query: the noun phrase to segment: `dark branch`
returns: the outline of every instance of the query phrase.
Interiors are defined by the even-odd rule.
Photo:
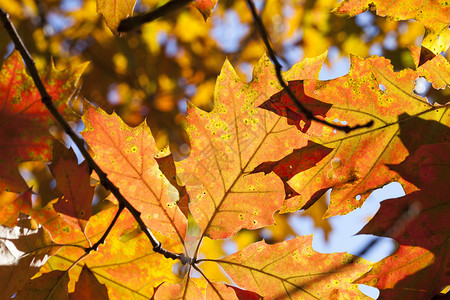
[[[125,207],[124,206],[121,202],[119,205],[118,212],[117,210],[116,214],[113,219],[109,225],[107,229],[99,240],[94,244],[90,247],[85,249],[86,253],[90,253],[92,251],[97,251],[98,248],[100,244],[104,244],[106,239],[113,227],[117,221],[121,213]]]
[[[314,121],[344,132],[348,133],[354,130],[362,128],[367,128],[372,126],[374,122],[372,120],[363,125],[359,125],[351,126],[345,125],[345,126],[332,123],[326,121],[326,120],[318,118],[301,103],[295,95],[291,89],[286,83],[283,78],[281,71],[282,67],[272,46],[269,40],[269,36],[263,24],[261,19],[258,14],[255,6],[252,0],[247,0],[247,3],[250,9],[255,23],[258,31],[266,47],[268,55],[274,64],[277,78],[280,84],[298,108],[303,112],[307,119]]]
[[[133,17],[127,18],[121,21],[118,27],[118,32],[125,32],[130,31],[137,27],[142,25],[145,23],[153,21],[185,6],[193,0],[172,0],[161,6],[147,13]]]
[[[136,210],[130,202],[122,195],[117,187],[107,178],[107,174],[103,172],[94,160],[85,147],[84,140],[75,133],[53,104],[51,96],[48,93],[38,73],[35,63],[20,37],[16,29],[10,20],[8,15],[4,10],[0,8],[0,18],[4,26],[14,43],[16,48],[20,53],[25,63],[25,65],[37,88],[41,96],[41,100],[55,119],[63,128],[65,132],[74,142],[86,160],[90,168],[96,171],[102,185],[112,193],[120,203],[119,212],[115,217],[112,224],[109,227],[98,243],[85,251],[97,250],[98,244],[103,243],[123,208],[127,208],[139,224],[141,229],[147,236],[152,244],[154,251],[163,255],[168,258],[178,259],[184,264],[193,262],[193,260],[183,254],[173,253],[163,248],[161,244],[147,227],[140,216],[140,212]]]

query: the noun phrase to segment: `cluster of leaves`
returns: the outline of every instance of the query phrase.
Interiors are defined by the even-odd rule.
[[[196,11],[183,11],[143,27],[141,32],[125,34],[123,38],[105,37],[105,30],[90,0],[74,13],[78,19],[76,25],[53,36],[46,36],[45,13],[38,14],[42,29],[32,33],[48,41],[43,45],[35,42],[36,53],[53,55],[66,45],[67,51],[57,55],[57,61],[71,67],[59,72],[51,63],[41,77],[59,112],[68,122],[81,119],[73,109],[81,101],[73,94],[80,89],[79,78],[88,65],[75,63],[88,57],[93,61],[81,94],[98,104],[97,108],[84,100],[82,135],[92,152],[95,161],[139,213],[123,209],[121,200],[109,194],[98,181],[102,179],[85,160],[80,165],[73,150],[65,147],[57,130],[51,135],[47,129],[55,124],[16,51],[4,60],[0,74],[0,189],[0,281],[2,298],[75,299],[85,298],[104,299],[150,298],[159,299],[267,299],[367,298],[358,289],[358,283],[379,287],[382,297],[422,299],[439,294],[449,281],[449,224],[444,220],[450,209],[446,196],[448,192],[450,116],[445,98],[436,98],[434,104],[413,92],[416,78],[425,77],[436,91],[449,88],[450,64],[441,53],[449,47],[449,5],[443,2],[422,1],[419,11],[400,0],[388,9],[382,1],[365,3],[349,0],[341,3],[334,11],[339,14],[355,15],[370,7],[379,15],[401,20],[414,18],[425,26],[424,48],[410,46],[411,68],[396,71],[388,58],[375,56],[364,58],[351,55],[351,68],[347,75],[328,81],[319,81],[319,73],[326,60],[326,53],[302,60],[282,75],[300,102],[315,116],[331,122],[354,125],[373,121],[373,126],[346,133],[310,120],[281,87],[272,63],[263,53],[264,49],[251,30],[240,53],[225,60],[215,84],[212,111],[202,110],[210,104],[207,94],[215,77],[217,64],[224,59],[223,51],[207,37],[214,22],[199,20]],[[312,236],[300,236],[284,241],[251,241],[234,253],[225,257],[211,251],[217,241],[273,225],[275,213],[286,214],[309,209],[331,188],[331,200],[324,217],[346,214],[360,207],[372,191],[394,181],[401,183],[406,193],[404,197],[383,202],[380,210],[361,232],[394,238],[399,246],[394,254],[375,264],[345,253],[322,254],[312,250]],[[313,16],[320,3],[326,11],[334,8],[334,1],[321,1],[295,9],[278,1],[268,1],[261,16],[275,42],[288,39],[294,32],[286,33],[277,26],[282,8],[294,11],[288,19],[291,24],[302,24],[304,37],[294,42],[303,44],[305,53],[319,54],[332,43],[346,49],[355,48],[349,32]],[[97,9],[112,32],[118,34],[119,21],[132,13],[134,1],[121,1],[117,6],[105,1],[97,1]],[[151,97],[150,103],[127,106],[121,117],[115,113],[106,96],[113,83],[125,83],[117,89],[122,100],[127,93],[130,101]],[[185,268],[176,268],[178,262],[161,256],[137,222],[138,218],[151,230],[166,250],[172,253],[183,253],[191,259]],[[157,141],[162,122],[185,125],[172,140],[174,156]],[[155,40],[160,31],[172,32],[185,54],[172,57]],[[218,3],[218,16],[237,11],[243,23],[251,24],[253,20],[241,1]],[[178,97],[190,96],[187,87],[191,85],[198,85],[192,102],[188,103],[185,124],[175,108]],[[250,83],[243,82],[233,65],[253,61],[258,58]],[[202,13],[201,18],[209,18],[214,1],[198,0],[191,4]],[[81,41],[85,41],[82,58],[73,58],[74,51]],[[143,1],[138,11],[154,5],[157,1]],[[18,2],[11,0],[5,8],[10,13]],[[91,246],[104,237],[106,242],[98,248]],[[204,50],[209,48],[214,57],[204,58]],[[233,284],[219,270],[219,266],[229,275]],[[180,150],[189,143],[189,152]],[[49,0],[49,8],[58,4]],[[197,29],[186,32],[188,25]],[[279,216],[279,225],[286,221]]]

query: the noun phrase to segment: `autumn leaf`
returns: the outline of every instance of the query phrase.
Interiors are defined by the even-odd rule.
[[[33,194],[29,191],[22,194],[19,194],[7,192],[2,192],[0,195],[0,224],[5,226],[12,227],[17,225],[20,212],[24,212],[26,210],[22,207],[29,207],[31,210],[32,202],[31,198]]]
[[[378,299],[430,299],[441,291],[449,281],[437,279],[436,276],[430,276],[430,274],[442,274],[441,272],[445,271],[445,262],[441,260],[436,261],[433,253],[420,247],[408,246],[400,245],[397,251],[392,255],[387,257],[374,265],[372,270],[362,276],[354,283],[365,284],[380,289],[380,295]],[[448,247],[448,244],[443,247]]]
[[[202,15],[204,17],[205,21],[210,17],[212,9],[213,9],[217,2],[217,0],[194,0],[191,5],[197,9]]]
[[[0,295],[2,299],[10,299],[14,293],[23,288],[28,279],[35,275],[46,262],[50,256],[58,252],[60,246],[54,243],[48,231],[41,227],[37,229],[30,228],[26,221],[22,221],[15,227],[11,228],[0,226]]]
[[[376,15],[385,16],[395,20],[405,20],[414,19],[422,23],[426,29],[426,34],[421,44],[436,54],[442,52],[446,52],[450,44],[450,31],[448,27],[450,23],[450,7],[447,2],[442,1],[424,0],[418,1],[413,4],[409,1],[403,0],[399,1],[371,0],[358,1],[354,0],[343,0],[334,11],[336,13],[354,16],[363,12],[369,9],[376,11]]]
[[[238,299],[241,300],[258,300],[262,298],[261,296],[253,292],[249,291],[243,290],[234,286],[226,285],[228,287],[234,289],[235,292]]]
[[[84,232],[86,226],[91,214],[92,201],[94,194],[94,187],[90,185],[90,175],[88,166],[86,160],[79,165],[75,154],[72,150],[68,149],[59,142],[53,143],[53,162],[49,167],[56,180],[56,188],[64,195],[53,205],[56,211],[61,213],[67,217],[68,221],[76,223],[80,230]]]
[[[254,229],[273,224],[273,213],[281,208],[285,195],[282,183],[272,174],[251,173],[258,165],[269,160],[278,160],[291,153],[293,149],[306,145],[308,138],[294,127],[285,123],[285,118],[257,107],[280,89],[274,70],[268,58],[264,56],[255,68],[253,81],[247,84],[242,82],[228,61],[224,65],[216,83],[214,109],[209,113],[188,104],[187,129],[191,142],[191,151],[189,157],[177,164],[177,171],[190,196],[190,210],[205,235],[215,239],[231,237],[241,228]],[[317,76],[325,56],[314,59],[308,59],[298,65],[284,75],[288,80],[294,77],[302,79]]]
[[[439,54],[430,60],[421,65],[418,69],[419,74],[424,77],[430,82],[435,89],[442,89],[450,84],[450,65],[449,61]]]
[[[399,297],[408,295],[414,298],[429,298],[438,293],[447,285],[448,281],[444,278],[428,278],[426,274],[447,272],[449,256],[448,252],[450,227],[445,217],[450,213],[450,207],[447,197],[449,190],[447,179],[450,173],[450,143],[437,144],[422,145],[401,164],[389,166],[404,178],[417,186],[420,190],[400,198],[383,201],[378,213],[359,233],[381,235],[387,232],[387,236],[395,239],[402,246],[393,256],[387,258],[376,264],[376,268],[361,279],[361,283],[365,282],[382,289],[394,289],[388,295]],[[427,267],[427,271],[417,273],[410,271],[394,271],[400,268],[404,269],[414,267],[414,271]],[[403,289],[413,286],[417,294],[413,296]],[[396,277],[392,279],[392,272],[399,273]],[[399,232],[391,229],[399,228]]]
[[[117,29],[121,21],[132,15],[136,0],[97,0],[97,13],[102,14],[108,27],[114,35],[118,35]]]
[[[285,184],[286,200],[299,194],[289,186],[288,181],[297,174],[313,167],[330,153],[334,150],[308,140],[308,144],[304,147],[299,149],[294,149],[293,152],[282,159],[274,162],[265,162],[256,167],[251,173],[263,172],[266,174],[273,172],[280,177]]]
[[[108,236],[104,244],[99,247],[98,251],[93,251],[83,261],[95,275],[99,282],[107,287],[109,299],[149,299],[153,294],[153,290],[163,282],[172,282],[176,283],[180,281],[172,272],[172,268],[175,262],[153,251],[153,247],[145,234],[141,234],[132,239],[122,240],[122,235],[130,228],[134,227],[135,219],[128,211],[124,210]],[[75,247],[63,247],[58,254],[53,256],[41,270],[42,274],[55,270],[66,270],[84,254],[85,250]],[[117,208],[103,211],[91,217],[86,229],[86,234],[92,242],[96,242],[104,232],[114,216]],[[183,250],[180,243],[159,234],[154,234],[166,249],[177,254]],[[77,264],[69,273],[70,281],[69,286],[73,286],[77,280],[82,269],[82,264]]]
[[[155,157],[161,171],[168,180],[169,180],[170,184],[176,188],[179,194],[178,206],[187,219],[188,215],[188,211],[189,197],[185,186],[181,186],[177,180],[176,169],[174,161],[172,154],[167,154],[161,157]]]
[[[81,273],[77,282],[75,286],[75,291],[69,295],[71,300],[86,300],[95,299],[102,300],[109,299],[107,290],[105,285],[101,284],[95,276],[93,272],[88,268],[86,264],[85,264],[82,269]]]
[[[260,107],[276,113],[287,118],[289,125],[294,125],[303,132],[307,132],[307,131],[311,125],[311,120],[306,117],[304,113],[299,108],[292,100],[285,90],[282,90],[269,98],[269,99],[259,106]],[[312,113],[312,115],[325,117],[327,112],[332,105],[327,103],[324,103],[304,94],[304,84],[302,80],[297,80],[288,82],[288,86],[293,92],[302,105]],[[302,121],[304,123],[300,125]]]
[[[407,69],[397,73],[393,69],[388,60],[380,57],[372,57],[363,60],[352,56],[352,65],[348,75],[324,82],[308,80],[305,84],[305,93],[321,101],[332,103],[326,119],[344,124],[359,124],[374,120],[373,128],[364,129],[348,134],[325,127],[323,134],[310,139],[323,146],[335,149],[332,153],[312,168],[293,177],[288,183],[300,196],[286,200],[282,211],[294,211],[311,204],[310,200],[317,191],[325,191],[332,187],[330,204],[325,217],[345,214],[361,206],[372,191],[394,181],[400,182],[408,193],[418,189],[403,179],[395,172],[389,169],[386,164],[399,164],[422,143],[433,143],[442,142],[447,139],[449,130],[447,126],[450,122],[446,106],[432,105],[423,98],[413,93],[418,72]],[[425,120],[436,120],[431,124],[421,127]],[[315,130],[314,123],[309,131]],[[381,85],[385,91],[380,90]]]
[[[180,209],[177,204],[178,192],[169,182],[161,171],[154,156],[159,153],[149,128],[145,122],[134,128],[129,127],[115,114],[109,115],[100,109],[91,106],[84,111],[83,120],[86,129],[81,133],[95,153],[95,160],[110,179],[120,190],[123,195],[142,213],[142,217],[147,226],[167,236],[183,241],[186,233],[187,219]]]
[[[20,162],[33,160],[40,161],[48,161],[51,157],[51,143],[53,138],[48,131],[50,125],[55,124],[49,112],[41,102],[41,98],[32,80],[26,72],[23,62],[18,52],[13,52],[3,63],[0,73],[0,158],[0,189],[10,191],[23,192],[28,188],[18,171],[17,167]],[[87,65],[83,64],[63,71],[56,71],[52,65],[42,76],[45,86],[55,105],[67,121],[74,120],[76,115],[66,104],[76,87],[80,76]]]
[[[38,299],[61,300],[69,299],[68,289],[67,285],[69,281],[69,278],[66,271],[53,271],[39,277],[29,281],[26,283],[24,289],[20,290],[17,294],[14,299],[26,300],[35,298]]]
[[[204,296],[201,291],[195,283],[191,280],[185,280],[180,284],[175,284],[166,282],[162,284],[155,289],[155,293],[153,298],[154,300],[179,299],[204,299]]]
[[[275,299],[294,298],[311,299],[332,297],[353,299],[365,297],[353,281],[366,272],[371,268],[370,264],[362,259],[352,260],[354,256],[344,253],[323,254],[312,250],[312,236],[301,236],[288,241],[268,246],[264,241],[257,242],[238,252],[222,259],[216,260],[233,280],[236,284],[245,289],[255,292],[264,297]],[[209,261],[205,259],[200,261]]]

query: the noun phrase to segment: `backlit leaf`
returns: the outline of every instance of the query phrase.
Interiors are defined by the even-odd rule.
[[[383,0],[366,0],[362,1],[350,0],[343,0],[334,11],[339,14],[345,14],[350,16],[354,16],[363,12],[369,9],[376,11],[377,15],[386,16],[395,20],[405,20],[414,19],[422,23],[426,29],[426,34],[423,40],[422,44],[436,54],[446,51],[450,44],[450,30],[448,27],[450,23],[450,5],[445,1],[422,0],[413,2],[403,0],[394,2]]]
[[[41,102],[41,98],[31,78],[26,72],[23,62],[18,52],[13,52],[3,63],[0,73],[0,180],[0,189],[17,192],[23,192],[28,189],[17,168],[19,163],[23,161],[35,160],[46,161],[51,158],[51,147],[52,137],[48,131],[50,125],[54,124],[51,114]],[[56,71],[52,65],[42,76],[44,83],[55,105],[67,121],[75,119],[75,114],[66,104],[76,87],[79,78],[87,64],[83,64],[63,71]]]
[[[413,93],[417,72],[408,69],[395,73],[388,60],[376,56],[363,60],[352,56],[352,65],[348,75],[329,81],[307,81],[305,85],[306,94],[312,95],[317,99],[334,104],[326,115],[328,120],[345,124],[363,124],[373,119],[374,126],[347,134],[325,127],[323,134],[312,140],[326,147],[335,149],[327,158],[319,162],[316,166],[293,177],[288,183],[299,195],[300,200],[293,198],[286,201],[284,210],[293,211],[306,206],[316,192],[332,188],[331,200],[326,217],[347,213],[362,205],[371,191],[393,181],[400,181],[407,193],[417,189],[386,166],[386,164],[399,164],[422,143],[433,143],[442,142],[448,138],[450,131],[446,125],[450,123],[450,118],[447,106],[431,105],[423,98]],[[381,85],[385,91],[381,90]]]
[[[177,164],[177,170],[190,195],[191,201],[190,210],[205,235],[215,239],[231,237],[241,228],[254,229],[273,224],[273,213],[281,208],[285,195],[283,186],[274,174],[250,173],[261,163],[280,159],[292,152],[292,149],[306,145],[308,138],[294,127],[286,124],[285,118],[257,107],[280,89],[272,66],[268,59],[264,56],[254,70],[253,80],[247,84],[241,81],[229,62],[225,62],[216,84],[214,104],[214,109],[208,113],[188,104],[187,129],[191,142],[191,151],[189,157]],[[314,78],[316,77],[325,56],[302,62],[285,74],[286,78]]]
[[[109,299],[148,299],[152,297],[154,288],[164,282],[178,282],[179,280],[171,271],[175,261],[167,259],[154,251],[146,236],[142,234],[133,239],[123,242],[120,238],[127,229],[133,227],[135,220],[127,210],[123,211],[104,244],[99,247],[98,251],[92,252],[83,261],[95,275],[99,282],[107,287]],[[72,247],[63,247],[57,255],[51,258],[40,272],[48,272],[52,270],[66,270],[84,253],[83,249]],[[86,229],[86,233],[92,242],[96,242],[100,237],[114,216],[116,209],[109,209],[92,216]],[[163,243],[163,248],[176,253],[182,252],[181,244],[169,238],[156,234],[159,241]],[[69,290],[73,289],[84,264],[78,264],[69,273],[70,279]]]
[[[196,0],[192,2],[192,6],[194,6],[203,16],[205,20],[205,21],[210,17],[212,9],[213,9],[217,2],[217,0]]]
[[[101,284],[95,276],[93,272],[88,268],[86,264],[85,264],[82,269],[81,273],[77,282],[75,286],[75,291],[69,295],[71,300],[88,300],[92,299],[92,300],[96,299],[101,300],[109,299],[107,290],[105,285]]]
[[[311,124],[311,122],[291,99],[286,92],[283,90],[270,97],[270,99],[263,103],[260,107],[276,113],[287,118],[290,125],[294,125],[303,132],[307,132],[307,131]],[[327,112],[332,105],[327,103],[323,103],[304,94],[304,84],[302,80],[298,80],[296,81],[290,81],[288,85],[302,105],[311,112],[315,116],[320,116],[325,117]]]
[[[120,21],[132,15],[136,0],[97,0],[97,13],[102,14],[108,27],[114,35],[118,35],[117,29],[120,23]]]
[[[360,232],[380,235],[386,232],[400,244],[401,248],[391,257],[387,258],[376,264],[376,268],[361,279],[361,283],[368,283],[382,289],[392,289],[388,295],[398,298],[407,297],[417,299],[430,298],[440,292],[448,284],[448,275],[441,277],[428,276],[427,274],[448,274],[450,256],[448,252],[450,224],[445,219],[450,213],[450,204],[446,197],[450,191],[446,179],[450,173],[450,143],[425,145],[420,147],[401,164],[389,166],[407,180],[418,186],[421,190],[399,198],[383,201],[379,211],[375,216]],[[414,286],[415,294],[404,289]],[[428,267],[421,272],[415,273],[415,271]],[[394,279],[393,273],[397,274]]]
[[[353,256],[345,253],[322,254],[313,250],[311,245],[312,241],[312,236],[302,236],[278,244],[268,245],[263,241],[255,243],[234,254],[217,261],[231,277],[235,283],[244,288],[271,299],[318,299],[335,297],[353,299],[366,298],[359,290],[357,285],[352,282],[371,268],[370,264],[362,259],[351,261]]]
[[[87,222],[91,215],[92,199],[94,195],[94,188],[90,184],[90,177],[89,170],[86,160],[78,166],[77,158],[74,152],[70,149],[68,149],[60,143],[56,142],[53,145],[53,153],[54,161],[50,167],[50,169],[56,180],[56,189],[62,193],[63,197],[59,198],[57,203],[53,204],[56,211],[61,213],[68,218],[69,222],[75,222],[84,233]]]
[[[122,194],[141,212],[144,222],[151,228],[180,241],[185,237],[187,225],[187,219],[180,209],[177,204],[178,192],[169,182],[160,170],[157,162],[154,157],[158,152],[150,130],[145,122],[134,128],[129,127],[115,114],[109,115],[100,109],[92,107],[87,108],[82,118],[86,129],[81,133],[95,153],[95,160],[108,175],[111,181],[118,186]]]
[[[164,300],[168,299],[172,300],[179,299],[204,299],[204,296],[201,291],[197,286],[194,281],[190,280],[186,280],[179,284],[173,284],[165,282],[155,290],[154,300]]]

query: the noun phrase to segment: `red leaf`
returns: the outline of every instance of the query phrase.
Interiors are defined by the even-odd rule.
[[[313,167],[334,150],[310,141],[308,143],[305,147],[298,149],[294,149],[293,152],[282,159],[274,162],[265,162],[257,166],[251,173],[263,172],[266,174],[273,172],[281,178],[285,184],[286,196],[286,200],[296,195],[298,195],[287,183],[292,177],[301,172]]]
[[[307,131],[311,125],[311,120],[307,118],[305,114],[303,113],[290,97],[285,90],[282,90],[269,98],[269,99],[259,106],[260,107],[273,112],[288,119],[288,125],[294,125],[303,132],[307,132]],[[325,117],[327,112],[331,108],[331,104],[322,102],[306,95],[304,89],[304,85],[303,80],[297,80],[295,81],[289,81],[288,84],[289,88],[293,91],[300,103],[315,116],[320,116]],[[302,127],[300,121],[303,121],[304,125]]]
[[[194,0],[191,5],[197,9],[202,15],[205,21],[210,17],[212,9],[213,9],[217,2],[217,0]]]
[[[17,293],[14,299],[21,300],[37,299],[56,300],[69,300],[68,288],[69,278],[67,271],[52,271],[32,280],[27,282],[24,288]]]
[[[376,264],[374,270],[368,273],[360,282],[370,284],[382,289],[394,289],[388,294],[396,298],[402,298],[405,287],[414,287],[417,293],[407,293],[410,297],[417,299],[430,298],[441,291],[448,283],[448,277],[442,276],[435,278],[426,274],[444,274],[447,270],[450,257],[448,252],[450,225],[447,218],[450,214],[450,204],[447,199],[450,192],[448,181],[450,174],[450,143],[419,146],[416,152],[399,165],[391,165],[390,168],[398,172],[402,177],[418,186],[421,190],[400,198],[383,201],[379,210],[375,216],[360,232],[366,234],[384,234],[395,239],[401,246],[395,254]],[[427,271],[415,273],[415,271],[427,267]],[[400,272],[400,268],[408,270]]]
[[[90,185],[90,175],[88,166],[85,160],[79,166],[75,153],[60,143],[55,141],[53,149],[54,162],[50,165],[50,169],[56,180],[56,189],[62,193],[63,197],[59,198],[58,202],[53,205],[56,211],[61,213],[68,217],[69,221],[78,225],[80,229],[84,232],[87,222],[91,215],[91,210],[94,193],[94,187]]]
[[[100,283],[97,278],[92,271],[88,268],[85,263],[82,270],[78,280],[75,286],[75,291],[70,294],[70,300],[100,300],[109,299],[107,290],[105,285]]]
[[[45,161],[51,159],[51,143],[53,139],[48,130],[50,125],[54,122],[45,106],[41,102],[41,98],[32,80],[26,72],[23,62],[18,52],[13,52],[4,62],[0,74],[0,158],[0,189],[17,192],[25,192],[27,186],[17,170],[19,162],[34,160]],[[69,70],[57,71],[51,66],[42,77],[46,88],[58,110],[67,121],[74,120],[76,115],[66,104],[76,87],[78,80],[87,64],[83,64]]]
[[[262,298],[260,295],[251,291],[243,290],[239,288],[234,286],[226,285],[228,287],[234,289],[235,292],[238,299],[241,300],[258,300]]]

